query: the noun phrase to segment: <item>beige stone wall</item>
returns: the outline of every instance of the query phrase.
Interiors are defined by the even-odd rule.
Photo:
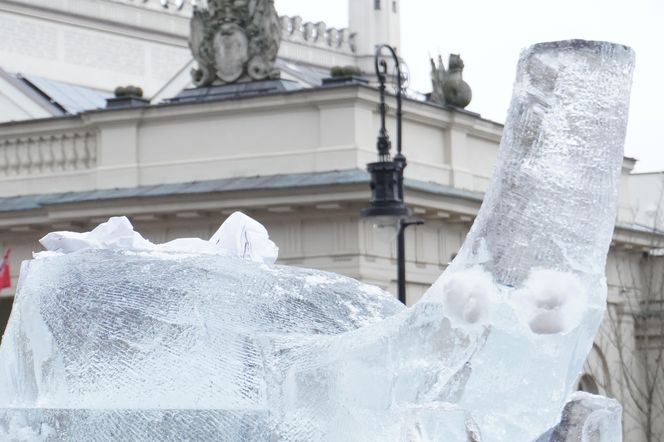
[[[175,7],[163,8],[157,0],[142,1],[124,0],[7,0],[0,3],[0,57],[3,69],[12,73],[22,73],[111,92],[115,87],[132,84],[142,87],[146,97],[159,101],[173,96],[186,87],[191,87],[190,71],[194,64],[188,45],[189,21],[192,11],[190,2],[186,1],[181,9]],[[279,57],[286,60],[327,69],[336,66],[357,65],[356,46],[356,35],[364,35],[370,29],[360,28],[355,32],[348,29],[329,28],[323,23],[309,23],[298,17],[285,17],[281,18],[283,31]],[[21,112],[21,107],[7,101],[0,83],[0,121],[36,118],[34,114]]]
[[[655,172],[653,173],[643,173],[630,175],[626,184],[630,202],[630,210],[629,214],[635,222],[650,228],[656,228],[660,230],[664,230],[664,172]],[[664,244],[659,245],[664,247]]]
[[[188,31],[188,18],[184,13],[178,14],[157,9],[136,6],[126,2],[111,2],[107,0],[79,0],[69,1],[47,0],[8,0],[0,3],[0,57],[2,61],[2,68],[9,72],[29,74],[69,83],[110,91],[120,85],[134,84],[143,87],[147,96],[151,95],[188,62],[191,57],[186,42]]]
[[[269,175],[351,169],[364,169],[366,164],[376,160],[376,134],[379,128],[378,95],[374,88],[351,86],[305,90],[285,94],[199,104],[165,105],[146,108],[95,111],[72,117],[0,126],[0,196],[65,192],[204,180],[244,176]],[[487,185],[502,129],[498,124],[416,101],[405,101],[404,150],[409,159],[406,177],[472,191],[483,191]],[[394,123],[392,115],[387,123],[394,138]]]

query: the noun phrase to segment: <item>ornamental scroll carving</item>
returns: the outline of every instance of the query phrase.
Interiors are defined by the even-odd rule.
[[[279,77],[279,72],[274,67],[281,40],[281,24],[274,5],[274,0],[208,0],[206,8],[195,8],[191,22],[191,32],[189,44],[195,59],[198,63],[198,69],[191,70],[194,84],[199,87],[217,84],[226,84],[244,81],[262,80]]]

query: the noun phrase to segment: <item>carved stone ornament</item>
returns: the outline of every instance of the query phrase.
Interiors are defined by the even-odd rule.
[[[207,7],[194,9],[191,21],[191,32],[189,44],[193,55],[198,64],[198,69],[192,69],[193,82],[197,87],[246,81],[261,80],[279,77],[279,72],[274,67],[281,40],[281,24],[274,5],[274,0],[208,0]]]
[[[430,101],[443,105],[449,105],[460,108],[465,108],[471,102],[472,96],[472,92],[470,86],[463,80],[462,75],[464,64],[459,54],[450,54],[448,64],[448,69],[445,69],[441,55],[438,56],[438,64],[431,58],[431,70],[432,86],[433,90],[431,96]]]

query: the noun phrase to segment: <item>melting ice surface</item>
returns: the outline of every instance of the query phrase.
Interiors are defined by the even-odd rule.
[[[571,394],[602,317],[606,295],[604,268],[614,222],[634,53],[624,46],[598,42],[567,41],[536,45],[524,51],[519,62],[513,98],[492,182],[478,217],[456,259],[416,306],[406,309],[381,290],[331,273],[272,265],[270,259],[254,259],[247,251],[254,238],[271,250],[261,229],[229,228],[210,243],[180,241],[165,248],[143,243],[125,229],[122,242],[104,238],[104,229],[77,238],[61,233],[44,242],[59,253],[50,253],[24,264],[14,308],[0,351],[0,440],[25,441],[82,441],[224,440],[243,441],[620,441],[620,407],[614,402]],[[588,421],[582,425],[557,424],[565,406],[564,417],[583,409]]]

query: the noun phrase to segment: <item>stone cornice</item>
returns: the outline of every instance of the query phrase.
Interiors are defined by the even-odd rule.
[[[26,196],[0,199],[1,206],[15,205],[15,210],[0,211],[0,235],[9,232],[15,228],[42,229],[67,222],[74,223],[93,224],[103,218],[117,215],[138,216],[146,214],[165,216],[183,212],[220,213],[230,210],[263,210],[269,212],[287,207],[291,210],[313,210],[317,207],[333,204],[340,209],[353,212],[366,204],[369,195],[367,174],[361,169],[330,172],[228,179],[208,182],[174,184],[102,191]],[[471,192],[440,185],[407,179],[405,184],[407,204],[414,209],[416,214],[424,219],[471,224],[479,209],[483,196],[480,192]],[[616,224],[611,248],[641,253],[653,245],[653,236],[662,236],[637,225]]]
[[[339,85],[263,94],[256,96],[228,98],[195,103],[162,103],[143,108],[140,114],[147,119],[174,116],[183,117],[187,115],[221,115],[227,112],[235,114],[246,112],[265,111],[276,109],[284,110],[293,107],[300,107],[304,104],[320,107],[324,106],[356,103],[375,107],[379,101],[377,90],[370,86],[359,84]],[[447,127],[452,124],[469,130],[474,135],[494,141],[499,140],[502,132],[502,125],[475,115],[470,115],[417,100],[406,98],[404,102],[404,119]],[[107,120],[115,118],[126,119],[122,114],[131,112],[131,109],[122,108],[110,110],[104,109],[85,112],[92,122],[98,119]],[[388,105],[394,98],[388,96]]]

